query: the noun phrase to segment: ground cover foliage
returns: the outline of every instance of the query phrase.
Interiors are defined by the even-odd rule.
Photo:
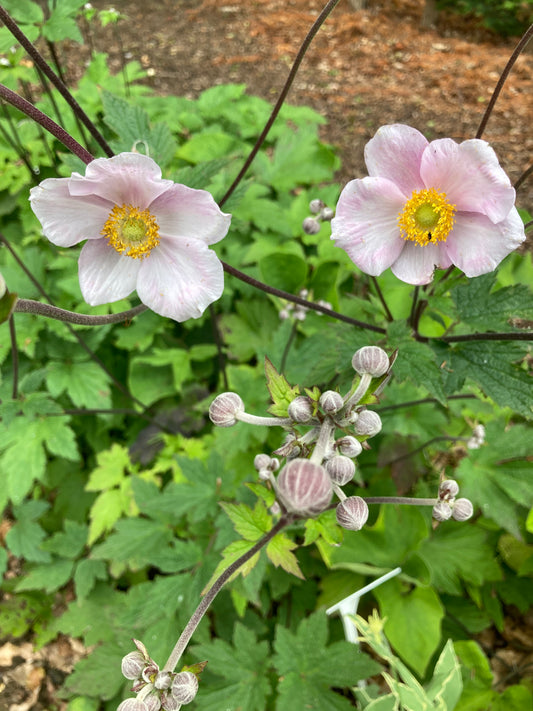
[[[360,272],[330,239],[327,221],[312,235],[301,228],[314,198],[334,209],[341,187],[332,180],[342,158],[317,137],[322,117],[308,108],[285,105],[245,178],[223,206],[233,216],[229,236],[216,247],[219,258],[272,287],[329,303],[335,311],[381,329],[365,329],[310,310],[304,319],[279,317],[288,302],[227,275],[223,296],[200,319],[177,323],[146,311],[127,323],[83,328],[21,312],[0,326],[0,475],[2,600],[0,626],[2,641],[44,648],[61,638],[79,638],[87,651],[56,694],[39,685],[33,708],[115,709],[132,685],[120,675],[120,661],[132,648],[132,637],[142,640],[161,665],[213,577],[273,527],[272,493],[257,483],[254,455],[276,450],[283,442],[281,429],[239,425],[214,429],[206,416],[211,400],[224,389],[239,392],[249,412],[266,415],[274,399],[280,415],[288,394],[314,388],[347,391],[354,376],[350,358],[359,347],[375,344],[396,355],[392,379],[374,407],[384,426],[358,459],[357,474],[346,492],[366,496],[435,496],[440,478],[455,479],[476,510],[471,521],[432,523],[430,507],[371,505],[369,523],[359,532],[342,531],[331,510],[281,532],[218,596],[196,632],[184,662],[208,661],[192,709],[363,709],[522,710],[532,707],[531,652],[508,634],[513,619],[526,626],[533,596],[530,345],[527,336],[533,311],[531,254],[514,252],[493,272],[467,280],[459,270],[416,291],[386,271],[377,281]],[[120,76],[109,73],[105,54],[95,53],[73,94],[117,154],[134,149],[152,156],[170,179],[223,198],[271,113],[271,106],[243,85],[218,85],[196,99],[154,96],[141,82],[144,71],[133,61]],[[0,271],[11,293],[87,314],[121,313],[138,303],[136,297],[92,309],[81,298],[77,275],[78,248],[60,249],[47,242],[28,202],[28,189],[45,178],[85,171],[83,163],[21,113],[6,105],[2,116],[0,195],[1,232]],[[33,67],[2,28],[3,85],[26,96],[96,154],[98,148],[56,91],[43,91]],[[32,40],[80,40],[80,2],[52,2],[46,14],[32,1],[4,3]],[[398,565],[403,572],[362,599],[357,622],[364,648],[346,642],[339,619],[328,619],[323,610]],[[265,378],[265,358],[287,379],[279,394]],[[477,424],[486,427],[486,441],[476,449],[466,446]],[[118,17],[89,15],[82,22],[115,21]],[[512,334],[504,339],[478,337],[488,332]],[[532,219],[523,205],[524,223]]]

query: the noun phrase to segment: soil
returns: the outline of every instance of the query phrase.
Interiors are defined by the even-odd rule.
[[[474,20],[441,13],[433,28],[421,28],[424,0],[384,0],[372,3],[369,9],[353,12],[347,0],[342,0],[309,49],[288,98],[291,103],[310,105],[328,120],[321,137],[338,148],[343,164],[335,179],[341,184],[366,174],[363,158],[363,147],[381,124],[408,123],[432,138],[448,136],[459,141],[474,137],[499,77],[518,39],[502,39],[481,28]],[[115,6],[125,17],[115,26],[90,31],[92,47],[109,53],[111,67],[119,72],[123,57],[139,60],[148,73],[147,83],[159,94],[179,94],[192,98],[216,83],[247,83],[249,92],[274,102],[282,87],[299,46],[323,4],[317,0],[229,0],[226,5],[217,0],[116,0]],[[37,652],[29,640],[0,640],[0,708],[12,711],[63,711],[67,705],[56,696],[61,682],[84,651],[77,641],[61,637]],[[533,117],[531,106],[533,83],[533,53],[520,55],[493,112],[483,137],[490,142],[514,183],[530,164],[533,151]],[[520,616],[514,608],[508,613],[502,634],[488,630],[480,641],[496,653],[492,660],[496,678],[505,683],[510,665],[517,674],[531,663],[533,618]],[[71,81],[78,77],[91,48],[65,43],[61,50]],[[517,204],[533,212],[533,179],[520,187]],[[92,2],[100,10],[110,5],[102,0]],[[523,632],[517,642],[511,631],[518,628]]]

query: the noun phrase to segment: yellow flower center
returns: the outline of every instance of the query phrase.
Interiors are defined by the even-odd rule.
[[[415,190],[398,217],[402,239],[414,241],[421,247],[433,242],[445,241],[453,227],[456,206],[449,203],[445,193],[438,193],[434,188]]]
[[[141,259],[149,255],[152,249],[159,244],[159,227],[153,214],[147,209],[141,210],[131,205],[114,206],[101,232],[108,240],[109,244],[119,253],[125,252],[127,256]]]

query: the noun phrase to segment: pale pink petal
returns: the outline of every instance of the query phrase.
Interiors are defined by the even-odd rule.
[[[68,188],[69,178],[63,178],[57,179],[49,178],[30,190],[30,201],[32,209],[42,225],[44,234],[52,243],[61,247],[70,247],[83,240],[100,238],[102,228],[109,215],[110,208],[107,202],[96,196],[73,198],[70,194]]]
[[[396,184],[407,197],[411,197],[413,190],[423,188],[424,184],[420,175],[419,167],[423,152],[428,145],[428,141],[418,130],[402,124],[394,124],[381,127],[365,147],[365,162],[370,176],[387,178]]]
[[[483,213],[493,222],[498,222],[504,219],[514,205],[515,193],[508,177],[500,166],[493,150],[486,142],[478,139],[467,140],[459,145],[451,139],[446,138],[432,141],[423,153],[420,171],[426,186],[444,192],[451,203],[456,205],[458,211]]]
[[[84,299],[89,305],[96,305],[114,302],[126,297],[136,288],[137,278],[141,264],[141,260],[121,255],[103,239],[96,241],[89,241],[84,245],[79,258],[79,278],[81,291]]]
[[[144,155],[135,153],[122,153],[111,158],[98,158],[87,165],[85,177],[74,172],[69,180],[69,188],[71,196],[97,195],[117,205],[129,204],[142,210],[148,207],[156,198],[173,185],[173,181],[161,179],[161,169],[152,159]]]
[[[505,220],[495,224],[484,215],[459,213],[456,217],[456,223],[446,242],[446,249],[453,263],[463,271],[467,277],[473,277],[493,271],[504,258],[525,240],[524,226],[516,208],[513,208]]]
[[[208,244],[213,244],[221,240],[227,233],[231,220],[231,215],[222,212],[209,192],[202,190],[195,190],[180,184],[175,184],[152,202],[149,209],[155,216],[160,229],[160,235],[177,236],[187,238],[192,237]]]
[[[377,276],[390,266],[398,257],[406,242],[401,238],[398,223],[398,216],[404,206],[406,198],[395,184],[387,179],[376,177],[369,177],[349,182],[342,191],[336,210],[336,215],[332,222],[332,232],[331,239],[335,240],[336,245],[344,250],[356,265],[365,273]]]
[[[198,318],[208,306],[222,295],[224,278],[222,265],[214,251],[210,250],[205,243],[194,239],[180,239],[164,238],[161,242],[142,263],[138,278],[137,291],[142,302],[155,312],[181,322],[191,318]]]
[[[403,250],[399,257],[394,263],[391,268],[392,272],[401,280],[407,283],[415,285],[422,285],[431,282],[435,268],[446,268],[451,265],[451,261],[446,252],[442,243],[423,246],[417,244],[411,241],[407,241]]]

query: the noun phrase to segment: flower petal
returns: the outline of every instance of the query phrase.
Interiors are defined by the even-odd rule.
[[[222,212],[209,192],[202,190],[192,189],[180,184],[175,184],[154,200],[149,209],[156,217],[161,235],[198,239],[208,244],[213,244],[221,240],[227,233],[231,220],[231,215]]]
[[[136,288],[137,277],[141,264],[141,260],[121,255],[103,239],[90,241],[85,244],[80,254],[79,261],[79,278],[81,291],[84,299],[89,305],[97,305],[114,302],[126,297]]]
[[[413,191],[424,187],[419,168],[423,152],[428,145],[428,141],[418,130],[402,124],[394,124],[381,127],[370,141],[365,145],[365,161],[370,176],[387,178],[396,184],[406,196],[410,197]]]
[[[445,192],[450,202],[456,205],[458,211],[483,213],[493,222],[499,222],[508,215],[515,202],[515,192],[508,177],[499,164],[495,152],[486,142],[479,139],[471,139],[459,144],[448,138],[432,141],[423,153],[420,171],[426,185]]]
[[[30,201],[32,209],[42,225],[44,234],[52,243],[62,247],[70,247],[86,239],[94,239],[101,238],[101,231],[109,213],[109,203],[96,196],[91,196],[75,198],[70,195],[68,187],[70,179],[66,178],[55,179],[49,178],[30,190]]]
[[[335,240],[337,246],[343,249],[357,266],[365,273],[377,276],[390,266],[397,259],[405,244],[400,235],[398,224],[398,215],[405,203],[406,198],[395,184],[387,179],[376,177],[369,177],[348,182],[342,192],[336,210],[336,215],[332,222],[332,232],[331,239]]]
[[[70,194],[74,196],[97,195],[117,205],[129,204],[141,210],[145,209],[161,194],[172,186],[174,182],[161,178],[161,170],[155,161],[145,155],[134,153],[122,153],[111,158],[102,158],[96,159],[89,164],[86,169],[85,177],[77,173],[73,173],[69,181]]]
[[[396,261],[391,268],[392,272],[401,280],[407,283],[415,285],[421,285],[426,284],[432,281],[435,267],[446,268],[451,265],[451,261],[447,254],[443,244],[434,244],[423,246],[417,244],[413,242],[406,242],[404,249]]]
[[[143,262],[139,273],[137,292],[142,302],[155,312],[163,316],[167,316],[179,322],[192,318],[198,318],[208,306],[222,295],[224,278],[222,265],[214,251],[210,250],[205,243],[194,239],[164,238]]]
[[[454,264],[462,270],[467,277],[473,277],[493,271],[502,260],[525,240],[524,226],[516,208],[512,208],[506,219],[496,224],[484,215],[458,213],[456,217],[456,223],[446,242],[446,250]]]

